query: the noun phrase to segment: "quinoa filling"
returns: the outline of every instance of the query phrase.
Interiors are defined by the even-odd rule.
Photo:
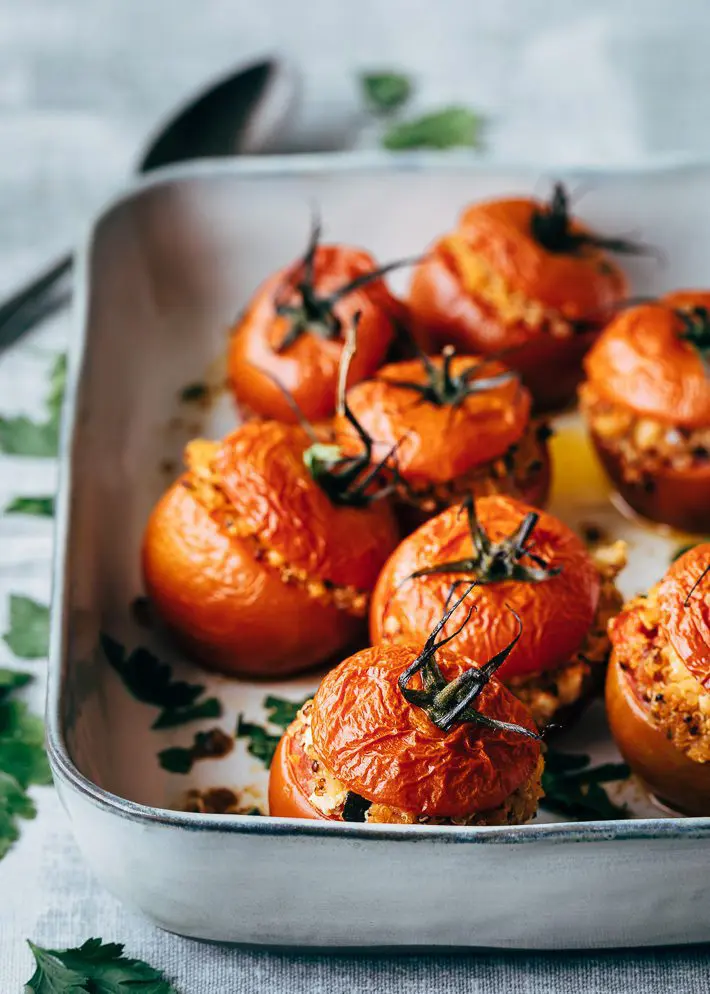
[[[461,280],[466,292],[494,314],[498,321],[507,327],[521,328],[529,335],[548,334],[557,339],[566,339],[576,334],[574,324],[558,311],[545,306],[542,302],[529,298],[521,291],[511,286],[500,273],[489,264],[487,260],[470,248],[462,238],[452,236],[444,240],[442,247]]]
[[[580,406],[588,421],[592,432],[602,444],[619,458],[624,478],[629,483],[636,483],[651,477],[661,471],[669,469],[683,471],[706,467],[710,464],[710,426],[691,429],[636,414],[631,409],[604,399],[589,382],[580,387]]]
[[[641,706],[649,712],[655,722],[665,733],[668,740],[691,760],[701,763],[710,762],[710,694],[688,670],[663,632],[657,584],[646,597],[640,596],[630,601],[624,610],[634,614],[638,623],[638,636],[615,646],[616,655],[620,668],[625,672]]]
[[[489,462],[476,466],[471,470],[455,479],[441,484],[422,487],[402,480],[397,487],[397,497],[403,503],[413,506],[428,513],[443,509],[457,502],[470,493],[477,497],[501,493],[516,495],[528,487],[543,467],[546,454],[544,444],[550,432],[546,424],[530,424],[519,440],[508,448],[504,454]]]
[[[289,564],[281,553],[266,546],[260,536],[234,514],[233,508],[220,486],[219,478],[212,468],[212,461],[218,448],[218,443],[200,440],[188,444],[186,457],[189,469],[180,482],[192,495],[226,534],[248,543],[255,559],[277,572],[283,583],[300,587],[309,597],[321,604],[334,607],[358,618],[366,617],[370,597],[368,593],[351,586],[337,585],[325,579],[311,576],[304,570]]]
[[[622,604],[622,599],[614,580],[626,563],[626,544],[618,540],[611,545],[598,547],[590,552],[601,575],[600,595],[593,622],[582,644],[572,659],[556,669],[517,678],[512,678],[505,681],[510,690],[529,708],[538,727],[543,729],[561,712],[601,689],[603,677],[611,648],[607,628],[612,618],[618,614]]]
[[[515,790],[499,808],[474,813],[464,818],[447,818],[422,815],[375,802],[369,806],[364,816],[365,822],[381,824],[480,825],[490,826],[520,824],[529,820],[535,815],[540,799],[544,793],[541,784],[544,762],[541,756],[535,769],[528,779]],[[291,732],[300,746],[311,761],[312,777],[308,799],[312,806],[327,818],[341,820],[349,792],[345,785],[330,772],[315,751],[312,740],[311,725],[312,701],[308,701],[299,712]]]

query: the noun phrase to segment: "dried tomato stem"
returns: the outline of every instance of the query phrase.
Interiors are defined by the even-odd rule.
[[[474,553],[473,557],[450,561],[419,569],[408,576],[407,580],[432,575],[452,573],[463,573],[474,577],[478,583],[486,584],[512,580],[522,582],[541,582],[561,573],[561,567],[550,566],[542,559],[526,548],[539,519],[537,512],[529,512],[512,534],[498,542],[493,542],[477,520],[473,495],[468,494],[460,508],[466,511]],[[536,565],[534,566],[519,562],[525,556]]]
[[[557,254],[575,254],[585,248],[590,247],[622,254],[659,255],[653,247],[625,239],[616,237],[605,237],[589,232],[575,232],[572,228],[569,210],[569,197],[562,183],[558,182],[554,184],[552,196],[548,204],[536,207],[531,217],[531,234],[538,243],[549,252]]]
[[[455,638],[469,622],[474,608],[469,609],[463,622],[453,634],[436,643],[436,637],[476,584],[468,585],[464,593],[449,607],[450,600],[456,585],[452,585],[444,614],[428,638],[422,651],[414,661],[400,676],[398,681],[401,692],[408,702],[422,709],[435,726],[446,732],[451,731],[456,725],[469,722],[483,725],[493,730],[513,732],[538,740],[539,736],[525,727],[513,723],[503,722],[482,713],[472,706],[494,675],[507,659],[522,634],[522,622],[516,612],[512,611],[518,624],[518,630],[512,641],[480,668],[472,667],[450,682],[446,680],[435,658],[437,650]],[[421,675],[423,690],[410,689],[407,684],[418,671]]]
[[[275,294],[274,304],[277,315],[289,318],[289,329],[274,351],[278,353],[286,351],[304,334],[311,333],[326,339],[336,339],[340,334],[342,329],[340,321],[332,308],[343,298],[396,269],[420,262],[419,258],[399,260],[360,275],[347,282],[327,296],[318,296],[314,285],[315,273],[315,258],[321,235],[321,226],[319,216],[314,213],[309,241],[305,254],[286,276],[284,281]],[[295,303],[287,300],[295,294]]]
[[[458,407],[471,395],[484,393],[504,384],[518,380],[518,375],[511,370],[486,378],[475,379],[476,374],[491,362],[491,358],[474,363],[458,375],[452,375],[451,366],[456,353],[453,346],[446,346],[442,351],[442,365],[439,369],[426,354],[420,352],[419,357],[427,376],[427,382],[421,383],[403,380],[389,380],[393,385],[403,389],[411,390],[419,394],[424,401],[439,407],[447,406]]]

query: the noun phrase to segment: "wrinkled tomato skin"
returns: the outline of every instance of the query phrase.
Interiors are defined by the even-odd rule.
[[[659,596],[664,619],[664,628],[672,646],[687,668],[706,690],[710,690],[710,576],[703,573],[710,565],[710,543],[702,543],[690,549],[671,565],[660,585]]]
[[[307,418],[312,421],[325,420],[334,413],[339,365],[343,347],[343,338],[328,339],[315,334],[303,334],[283,352],[276,351],[289,329],[288,320],[276,313],[274,301],[294,267],[287,267],[265,281],[253,298],[244,316],[233,330],[228,353],[228,378],[238,406],[244,413],[295,424],[297,417],[273,378],[290,393]],[[380,279],[347,295],[335,305],[334,312],[345,329],[352,325],[354,315],[359,312],[358,346],[350,367],[348,381],[351,385],[371,376],[384,361],[394,337],[394,317],[399,308]],[[356,277],[374,269],[376,262],[367,252],[343,246],[322,245],[316,250],[315,285],[320,296],[325,296]]]
[[[449,645],[470,662],[482,664],[514,637],[518,625],[508,606],[519,612],[523,625],[522,637],[498,673],[502,680],[553,670],[567,663],[581,645],[594,620],[600,593],[600,575],[581,540],[556,518],[542,511],[530,546],[550,565],[562,566],[560,574],[536,583],[509,581],[477,585],[467,600],[476,610],[469,625]],[[406,580],[414,571],[473,555],[466,517],[451,507],[419,528],[399,545],[382,570],[370,606],[370,633],[373,644],[392,641],[423,641],[441,616],[451,582],[466,578],[459,574],[442,574]],[[477,519],[494,542],[512,533],[531,508],[512,498],[492,495],[476,501]]]
[[[312,779],[311,762],[288,728],[277,746],[270,768],[268,793],[269,813],[272,817],[301,818],[316,820],[329,820],[310,804],[304,786]]]
[[[621,669],[616,651],[613,650],[607,672],[606,691],[607,718],[613,736],[624,759],[657,797],[682,813],[692,816],[710,816],[710,764],[704,764],[691,760],[669,740],[635,693],[629,675]]]
[[[255,559],[247,543],[225,534],[179,481],[166,492],[151,514],[145,534],[142,553],[143,571],[147,593],[162,620],[189,654],[204,667],[226,673],[263,677],[286,675],[311,668],[327,660],[361,634],[364,623],[346,613],[314,601],[298,586],[284,584],[279,575]]]
[[[350,790],[371,801],[424,816],[459,818],[497,807],[530,778],[540,758],[540,743],[517,733],[492,731],[474,722],[466,722],[445,733],[434,725],[424,711],[406,701],[397,680],[421,652],[418,644],[380,646],[359,651],[326,674],[313,699],[311,722],[314,750],[329,771]],[[535,730],[530,712],[495,677],[481,690],[475,708],[495,720],[511,722]],[[442,648],[437,653],[437,662],[445,680],[449,683],[471,668],[459,655]],[[413,688],[422,688],[419,674],[410,681]]]
[[[519,198],[476,203],[463,212],[454,235],[437,240],[414,272],[408,302],[413,328],[425,348],[453,344],[462,352],[500,353],[508,364],[519,371],[531,391],[538,411],[558,409],[571,402],[581,375],[581,359],[612,309],[628,294],[627,282],[619,269],[599,250],[588,250],[583,253],[554,253],[548,251],[531,236],[533,212],[539,205],[532,199]],[[492,304],[484,300],[467,281],[462,252],[478,260],[511,291],[571,321],[583,321],[589,330],[583,333],[554,337],[546,331],[531,330],[521,321],[504,322]],[[573,230],[582,231],[584,227],[573,221]]]
[[[630,482],[625,479],[620,455],[609,447],[591,428],[590,433],[594,447],[605,471],[624,501],[639,515],[652,521],[668,525],[679,530],[699,534],[710,530],[710,463],[686,470],[668,468],[657,472],[647,481],[642,480]]]

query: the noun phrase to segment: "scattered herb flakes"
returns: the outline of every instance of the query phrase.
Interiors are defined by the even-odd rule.
[[[105,943],[99,938],[90,938],[81,947],[64,950],[44,949],[28,942],[35,959],[36,970],[25,986],[36,994],[78,994],[83,991],[92,994],[117,994],[121,991],[131,991],[137,994],[177,994],[176,989],[165,977],[162,971],[156,969],[141,960],[127,958],[123,955],[124,945],[116,943]]]
[[[18,819],[33,819],[37,811],[26,791],[31,784],[48,784],[51,778],[44,748],[44,729],[40,719],[30,714],[24,702],[12,699],[13,692],[28,683],[31,676],[0,668],[0,860],[19,837]]]
[[[152,629],[154,622],[152,606],[150,600],[144,596],[137,596],[131,603],[130,608],[132,617],[136,624],[143,628]]]
[[[542,779],[545,796],[541,802],[543,808],[582,821],[600,819],[623,819],[629,816],[626,806],[620,806],[611,801],[602,785],[626,779],[631,775],[630,767],[622,763],[607,763],[590,769],[588,756],[564,753],[548,748],[545,759],[545,768]]]
[[[383,137],[382,142],[385,148],[395,151],[423,148],[444,149],[455,147],[466,147],[479,148],[481,144],[482,117],[465,107],[453,106],[437,112],[430,113],[415,119],[394,124],[387,131]]]
[[[219,728],[215,728],[208,731],[195,733],[193,744],[189,747],[172,747],[159,752],[158,757],[161,767],[169,772],[177,774],[186,774],[190,772],[195,761],[203,759],[209,759],[222,758],[230,753],[234,746],[234,739]]]
[[[180,392],[180,400],[185,403],[198,403],[206,400],[209,395],[209,389],[206,384],[199,382],[195,382],[184,387]]]
[[[171,747],[158,752],[158,760],[161,768],[171,773],[178,774],[186,774],[190,772],[193,766],[194,760],[191,748],[179,747]]]
[[[25,416],[0,417],[0,451],[6,454],[39,457],[52,457],[57,455],[59,432],[59,423],[66,376],[66,355],[61,355],[57,357],[50,373],[50,388],[46,403],[47,409],[47,420],[37,422]]]
[[[270,733],[263,727],[257,724],[246,721],[239,715],[235,737],[248,739],[247,749],[248,753],[258,759],[268,768],[271,763],[278,744],[282,735]]]
[[[266,767],[270,766],[274,754],[281,737],[281,733],[272,733],[262,726],[252,722],[246,721],[241,714],[237,722],[236,737],[248,739],[247,750],[249,754],[260,760]],[[295,702],[272,695],[268,695],[264,701],[268,722],[284,730],[295,718],[298,712],[312,695],[299,702]]]
[[[109,663],[117,673],[132,696],[140,702],[155,706],[167,711],[175,711],[193,706],[206,688],[202,685],[192,684],[182,681],[173,681],[171,665],[161,661],[146,648],[139,647],[127,654],[124,646],[107,635],[101,634],[101,644],[105,655]]]
[[[608,533],[604,527],[593,521],[580,522],[579,530],[585,543],[590,546],[596,546],[611,541]]]
[[[268,695],[264,701],[264,706],[267,713],[268,720],[273,724],[285,729],[296,717],[299,711],[311,697],[311,695],[300,701],[295,702],[272,695]]]
[[[374,113],[387,114],[403,106],[411,97],[413,90],[412,78],[400,73],[385,71],[378,72],[365,72],[360,75],[360,83],[366,103]]]
[[[10,627],[3,637],[6,643],[15,656],[24,659],[45,659],[48,653],[50,616],[48,607],[24,595],[11,594],[9,602],[10,608]]]
[[[18,514],[43,517],[54,517],[54,498],[49,496],[43,497],[18,497],[5,507],[4,513],[8,515]]]
[[[178,709],[169,709],[163,710],[151,727],[155,730],[177,727],[196,720],[220,718],[222,714],[222,706],[219,699],[212,697],[189,707]]]

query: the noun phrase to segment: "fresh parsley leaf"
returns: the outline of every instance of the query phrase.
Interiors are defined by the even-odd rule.
[[[178,774],[186,774],[191,771],[194,761],[193,752],[191,748],[179,747],[171,747],[158,752],[158,758],[161,768],[171,773]]]
[[[208,397],[209,390],[205,383],[196,382],[185,386],[180,392],[180,400],[185,403],[196,403],[202,401]]]
[[[101,644],[105,655],[109,663],[119,676],[132,696],[139,701],[169,711],[192,707],[206,688],[202,685],[192,684],[182,681],[173,681],[171,668],[169,664],[162,662],[148,649],[140,647],[127,654],[125,648],[118,642],[107,635],[101,634]]]
[[[211,697],[190,707],[178,709],[167,709],[163,710],[151,727],[155,730],[176,727],[197,720],[209,718],[220,718],[222,714],[222,706],[219,699]]]
[[[368,72],[360,74],[360,82],[364,97],[368,105],[373,112],[386,114],[400,108],[408,101],[412,94],[413,86],[411,79],[404,74],[392,72]]]
[[[545,794],[540,804],[549,810],[581,821],[600,819],[622,819],[628,817],[627,809],[612,802],[601,785],[629,778],[631,772],[629,767],[622,763],[611,763],[589,768],[589,756],[564,753],[548,749],[545,759],[545,768],[542,778],[542,784]]]
[[[20,416],[8,418],[0,417],[0,451],[8,454],[39,457],[51,457],[57,454],[58,447],[60,415],[64,392],[66,375],[66,356],[62,354],[57,357],[50,373],[50,389],[47,399],[47,420],[36,422],[24,416]]]
[[[177,994],[176,988],[165,978],[163,972],[152,967],[143,961],[123,956],[124,945],[116,943],[104,943],[100,938],[93,938],[86,941],[81,947],[64,950],[44,949],[28,942],[36,961],[36,971],[26,986],[36,994],[75,994],[82,991],[91,994],[126,994],[130,991],[136,994]]]
[[[58,426],[52,422],[39,423],[33,421],[25,416],[18,416],[9,418],[0,417],[0,452],[12,455],[18,455],[34,457],[55,457],[58,450]]]
[[[445,149],[460,146],[479,148],[481,143],[482,117],[465,107],[453,106],[437,112],[427,114],[415,119],[394,124],[383,136],[383,147],[394,151],[420,148]]]
[[[49,496],[41,497],[18,497],[5,507],[4,514],[18,514],[45,517],[53,517],[54,513],[54,498]]]
[[[248,753],[261,761],[266,767],[270,766],[272,759],[281,737],[281,733],[272,733],[262,726],[252,722],[246,721],[239,715],[236,731],[236,737],[248,739],[247,749]],[[301,707],[309,700],[310,696],[299,702],[294,702],[268,694],[264,701],[264,706],[267,713],[268,722],[284,730],[294,720]]]
[[[2,638],[17,658],[30,659],[47,658],[49,643],[49,628],[50,618],[49,607],[23,595],[11,594],[10,599],[10,628]]]
[[[0,669],[0,860],[19,837],[18,819],[30,819],[35,817],[36,811],[34,804],[25,791],[30,784],[48,784],[51,778],[44,748],[44,732],[41,720],[29,713],[25,704],[12,698],[13,692],[26,684],[32,678],[27,674]]]
[[[14,690],[21,688],[31,682],[32,678],[31,674],[7,669],[5,668],[0,668],[0,703]]]
[[[0,704],[0,771],[12,776],[24,790],[31,784],[45,785],[52,781],[44,746],[44,727],[41,719],[30,713],[25,702],[13,699],[4,699]]]
[[[17,819],[33,819],[36,814],[36,807],[25,791],[11,775],[0,770],[0,860],[4,857],[12,845],[19,837],[19,829],[17,825]]]

